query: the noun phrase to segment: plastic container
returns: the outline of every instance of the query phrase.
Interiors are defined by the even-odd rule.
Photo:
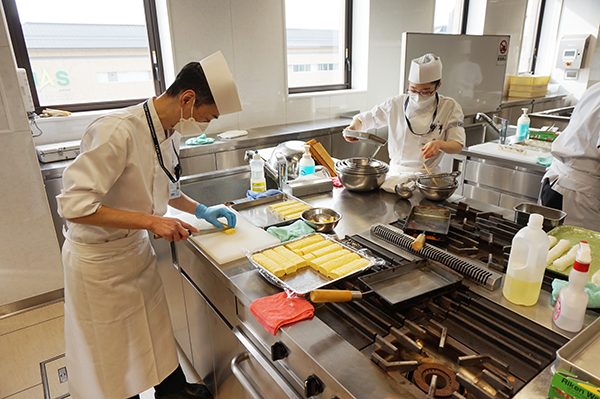
[[[303,176],[315,173],[315,164],[310,154],[310,145],[304,145],[304,153],[298,164],[299,168],[299,176]]]
[[[528,137],[530,123],[530,119],[527,114],[528,110],[527,108],[522,108],[523,114],[519,118],[517,122],[516,140],[519,142],[526,140]]]
[[[265,191],[266,187],[266,183],[264,173],[264,162],[256,150],[250,162],[251,172],[251,190],[257,192],[261,192]]]
[[[520,230],[513,238],[503,290],[503,295],[508,301],[520,305],[530,306],[535,305],[538,301],[546,264],[550,242],[542,227],[544,216],[535,213],[530,215],[528,225]]]
[[[561,288],[554,308],[553,319],[556,326],[564,330],[572,332],[577,332],[582,329],[586,310],[589,298],[587,293],[584,290],[588,277],[589,266],[591,262],[591,254],[589,244],[585,241],[581,241],[580,245],[573,268],[570,272],[567,285]]]

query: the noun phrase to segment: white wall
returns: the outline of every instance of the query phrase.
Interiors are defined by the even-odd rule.
[[[13,303],[62,288],[63,284],[62,265],[56,236],[29,127],[21,97],[16,71],[16,66],[7,31],[3,7],[0,7],[0,183],[2,187],[0,191],[0,209],[2,225],[0,232],[0,306]]]
[[[596,0],[549,0],[547,4],[547,10],[544,16],[545,26],[542,36],[540,64],[535,73],[550,74],[552,81],[561,85],[578,100],[587,88],[600,80],[600,53],[596,50],[599,45],[597,40],[600,28],[600,2]],[[564,80],[564,70],[556,67],[558,43],[561,38],[566,35],[577,35],[580,34],[590,34],[591,38],[584,67],[580,70],[578,80]]]

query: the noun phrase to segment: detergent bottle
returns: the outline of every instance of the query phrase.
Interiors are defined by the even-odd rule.
[[[556,326],[564,330],[572,332],[577,332],[582,329],[584,320],[585,313],[589,299],[588,295],[584,289],[588,279],[588,273],[591,260],[591,253],[589,245],[586,241],[580,241],[579,248],[574,265],[569,275],[568,284],[561,288],[554,308],[553,319]]]
[[[550,242],[542,227],[544,217],[539,214],[531,214],[529,218],[528,225],[520,230],[513,238],[503,289],[503,296],[511,302],[520,305],[531,306],[537,303],[539,296],[547,259]]]
[[[257,192],[261,192],[265,191],[266,187],[266,183],[264,173],[264,162],[256,150],[250,162],[251,172],[251,190]]]

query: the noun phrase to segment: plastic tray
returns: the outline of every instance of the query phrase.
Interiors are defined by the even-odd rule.
[[[376,264],[382,261],[366,254],[366,250],[357,250],[343,244],[329,236],[319,233],[313,233],[287,242],[267,247],[260,250],[248,252],[247,257],[252,264],[256,267],[264,278],[272,284],[279,287],[293,292],[299,295],[305,295],[316,289],[319,289],[348,277],[364,271]],[[363,258],[369,260],[369,263],[363,267],[337,279],[332,279],[316,271],[311,267],[305,267],[292,274],[284,276],[280,278],[274,275],[251,258],[253,254],[262,252],[268,249],[294,242],[316,234],[321,236],[326,240],[331,241],[359,255]]]
[[[294,200],[312,207],[311,205],[287,193],[284,193],[255,200],[242,201],[228,206],[236,211],[245,219],[256,226],[260,227],[264,229],[273,226],[287,225],[301,218],[285,220],[281,219],[278,215],[268,209],[269,206],[275,203],[287,200]]]
[[[598,318],[585,329],[576,336],[557,351],[557,355],[554,366],[555,370],[564,369],[577,375],[579,379],[586,380],[598,386],[600,386],[600,349],[600,318]]]
[[[558,240],[562,239],[566,239],[570,241],[571,245],[579,244],[580,241],[587,241],[590,246],[592,259],[589,270],[588,279],[591,283],[591,279],[594,273],[600,270],[600,233],[582,228],[578,227],[561,225],[556,227],[547,233],[550,235],[555,236]],[[563,271],[558,271],[548,266],[547,269],[548,270],[563,276],[568,277],[572,267],[569,267]]]

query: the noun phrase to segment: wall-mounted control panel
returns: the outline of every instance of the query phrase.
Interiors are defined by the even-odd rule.
[[[577,70],[584,67],[585,57],[589,43],[590,35],[566,35],[560,40],[556,67],[565,70]]]

